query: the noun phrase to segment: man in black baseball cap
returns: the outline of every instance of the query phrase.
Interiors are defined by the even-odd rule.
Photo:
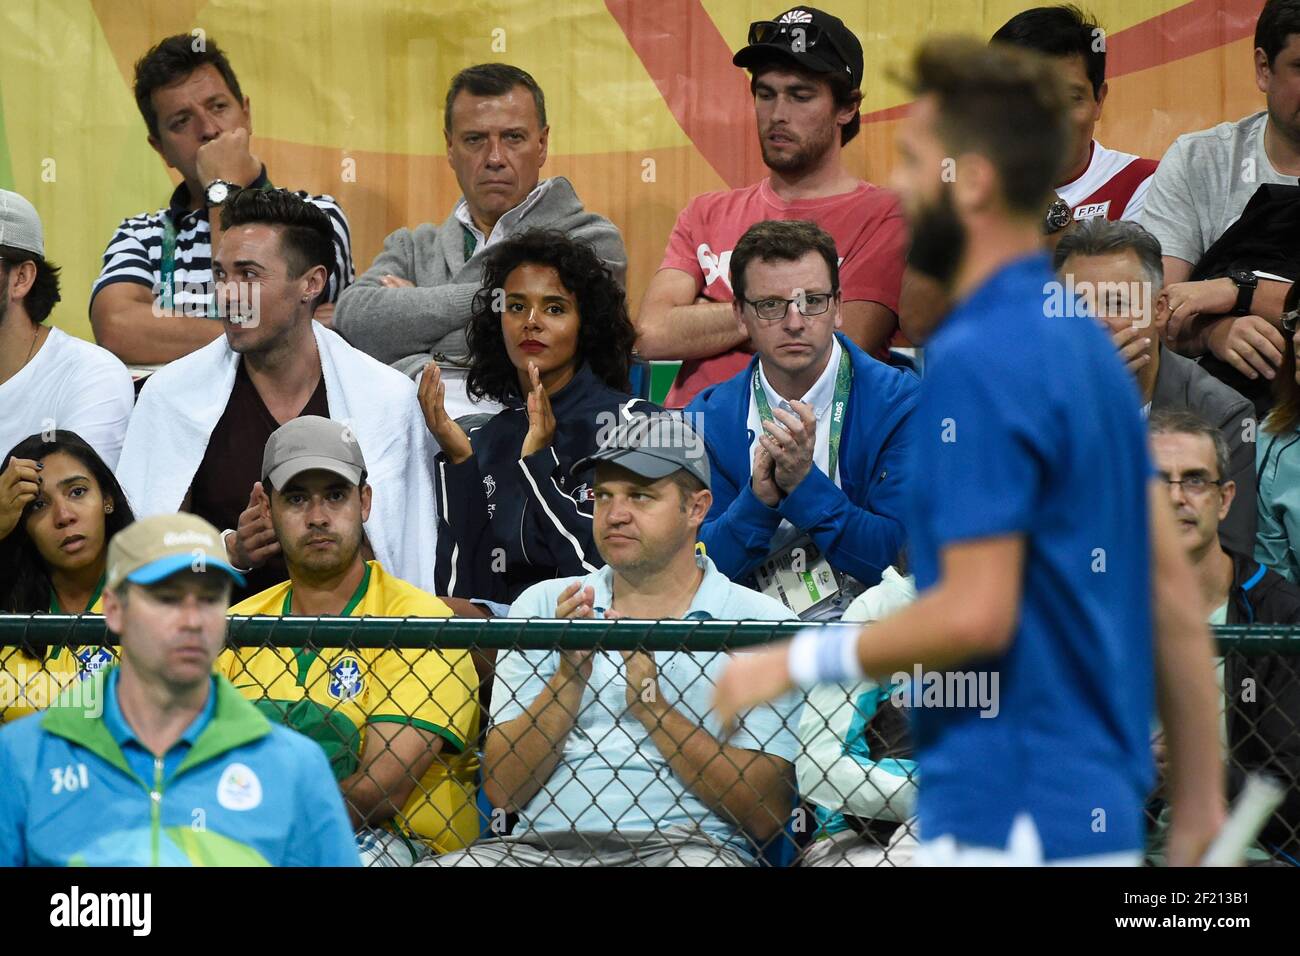
[[[727,264],[738,240],[754,223],[765,220],[810,220],[831,235],[840,256],[843,332],[878,360],[889,361],[888,343],[896,327],[906,239],[902,213],[893,194],[855,176],[846,167],[843,148],[859,133],[864,63],[862,44],[840,19],[815,8],[799,6],[750,25],[746,45],[734,55],[733,63],[750,71],[761,154],[770,175],[752,186],[695,197],[679,215],[659,270],[651,280],[636,321],[638,353],[649,359],[684,361],[666,405],[684,407],[700,390],[743,372],[753,352],[748,334],[732,313],[733,294]]]

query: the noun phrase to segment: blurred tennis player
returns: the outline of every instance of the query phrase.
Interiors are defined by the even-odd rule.
[[[1223,773],[1216,728],[1218,705],[1206,617],[1152,466],[1133,384],[1096,319],[1062,299],[1043,248],[1044,222],[1065,144],[1066,97],[1048,64],[1024,51],[958,37],[923,43],[913,66],[915,103],[898,137],[900,158],[894,180],[912,219],[911,265],[943,282],[956,304],[927,339],[926,373],[913,423],[912,498],[908,529],[920,600],[865,630],[807,630],[787,644],[733,660],[717,686],[715,704],[724,720],[793,686],[876,677],[911,708],[919,771],[920,862],[935,864],[1139,864],[1144,840],[1143,802],[1154,781],[1150,737],[1155,700],[1166,731],[1173,815],[1168,858],[1172,865],[1198,862],[1224,817]]]

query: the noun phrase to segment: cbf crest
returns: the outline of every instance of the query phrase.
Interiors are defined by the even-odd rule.
[[[362,692],[364,684],[360,666],[357,660],[352,657],[344,657],[331,666],[328,693],[334,700],[349,700],[357,696]]]
[[[113,665],[115,660],[111,652],[105,648],[99,647],[97,648],[86,648],[77,653],[79,664],[78,676],[79,680],[85,680]]]

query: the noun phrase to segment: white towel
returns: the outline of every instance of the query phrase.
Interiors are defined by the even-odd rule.
[[[342,337],[313,320],[312,325],[320,357],[331,419],[348,424],[359,441],[373,491],[372,510],[364,528],[378,561],[391,573],[432,593],[436,560],[437,517],[432,477],[437,446],[423,420],[413,381],[349,345]],[[151,376],[143,388],[128,427],[117,475],[137,516],[177,512],[202,461],[210,436],[226,407],[240,359],[222,336],[203,348],[166,366]]]

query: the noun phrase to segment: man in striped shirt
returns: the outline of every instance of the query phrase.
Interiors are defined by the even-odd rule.
[[[240,188],[269,188],[266,167],[250,152],[251,116],[249,99],[244,96],[228,60],[211,37],[200,40],[187,32],[162,40],[135,64],[134,94],[148,129],[150,146],[184,177],[164,209],[129,217],[119,225],[104,254],[104,265],[91,293],[91,322],[97,341],[131,366],[159,366],[192,352],[222,335],[222,324],[215,317],[211,255],[221,236],[220,209],[227,196]],[[335,254],[327,295],[314,317],[330,325],[336,296],[354,278],[347,218],[332,197],[301,195],[325,211],[333,226]]]

